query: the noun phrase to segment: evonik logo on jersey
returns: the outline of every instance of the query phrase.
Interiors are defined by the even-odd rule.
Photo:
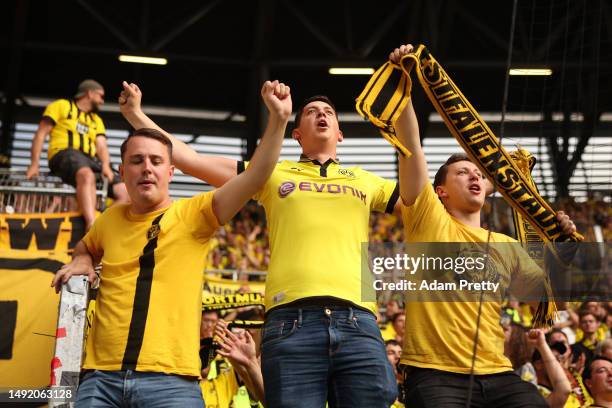
[[[365,205],[367,195],[363,192],[355,188],[350,186],[333,183],[301,182],[297,185],[292,181],[285,181],[280,184],[278,191],[280,198],[284,198],[297,189],[301,191],[306,191],[318,193],[333,194],[349,194],[361,200]]]
[[[89,131],[89,126],[81,122],[77,122],[76,127],[77,133],[82,134],[87,134]]]

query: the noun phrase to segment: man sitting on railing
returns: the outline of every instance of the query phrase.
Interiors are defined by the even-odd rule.
[[[40,156],[46,136],[51,135],[48,151],[48,160],[50,171],[64,182],[76,188],[76,198],[88,231],[94,223],[96,206],[96,194],[95,173],[100,173],[109,180],[109,195],[116,203],[127,202],[128,198],[125,186],[111,168],[103,121],[97,113],[104,100],[104,89],[98,82],[90,79],[81,81],[74,99],[60,99],[53,102],[46,107],[33,140],[31,150],[31,163],[27,171],[27,178],[38,176]]]

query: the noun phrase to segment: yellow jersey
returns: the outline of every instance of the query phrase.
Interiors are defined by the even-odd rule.
[[[48,161],[58,152],[70,148],[78,150],[91,157],[95,157],[96,152],[95,141],[98,136],[105,136],[105,127],[100,116],[96,113],[91,112],[87,113],[79,110],[76,104],[73,100],[61,99],[53,102],[47,106],[43,114],[43,118],[48,118],[52,120],[54,126],[50,133],[50,138],[48,150]]]
[[[331,159],[323,163],[302,156],[299,162],[285,161],[278,164],[267,182],[254,198],[264,207],[267,220],[271,253],[266,284],[265,306],[267,310],[299,300],[314,297],[331,297],[349,302],[361,308],[376,312],[376,303],[362,301],[361,245],[368,242],[369,218],[371,211],[392,212],[399,195],[398,185],[357,167],[344,168],[336,161]]]
[[[397,334],[391,322],[392,321],[388,321],[381,329],[381,334],[383,338],[384,341],[393,340],[396,338]]]
[[[227,360],[217,358],[211,362],[207,378],[200,381],[200,385],[204,401],[207,408],[229,408],[231,404],[233,396],[238,392],[239,386],[233,366]]]
[[[584,333],[581,328],[577,328],[576,331],[575,343],[581,343],[590,350],[594,351],[596,348],[596,346],[605,340],[609,329],[605,323],[601,323],[599,327],[597,328],[596,333],[596,343],[594,343],[589,339],[584,339]]]
[[[479,305],[477,301],[462,302],[426,301],[413,302],[406,295],[406,327],[401,364],[464,374],[470,374],[473,355],[473,341],[475,336]],[[402,205],[402,213],[407,243],[430,242],[487,242],[489,231],[463,224],[449,214],[434,191],[432,184],[427,184],[418,196],[414,204],[408,207]],[[502,299],[501,294],[498,300],[483,301],[480,319],[478,344],[474,370],[477,375],[512,371],[512,366],[508,358],[503,354],[504,335],[500,322]],[[539,288],[543,291],[542,283],[545,274],[518,244],[516,240],[502,234],[492,233],[489,243],[515,243],[503,246],[504,253],[500,254],[495,251],[489,254],[502,288],[507,287]]]
[[[117,205],[106,210],[96,221],[83,240],[92,255],[102,257],[102,270],[94,321],[86,342],[86,355],[82,368],[105,370],[133,370],[159,372],[196,377],[200,377],[199,334],[201,315],[203,275],[209,240],[219,225],[212,208],[213,191],[174,202],[169,207],[146,214],[132,214],[128,205]]]
[[[570,393],[563,407],[564,408],[580,408],[586,406],[593,406],[591,405],[583,405],[574,393]],[[552,390],[545,386],[538,383],[537,387],[538,391],[542,397],[546,399],[552,394]]]

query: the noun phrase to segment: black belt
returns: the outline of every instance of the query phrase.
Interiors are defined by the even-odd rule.
[[[272,311],[281,310],[287,308],[318,308],[316,307],[335,309],[344,309],[353,308],[368,312],[372,314],[372,311],[349,301],[329,296],[315,296],[313,297],[309,297],[303,298],[271,308],[266,314],[266,315]]]

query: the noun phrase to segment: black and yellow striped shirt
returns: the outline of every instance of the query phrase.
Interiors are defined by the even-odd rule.
[[[212,208],[213,191],[180,200],[161,210],[145,214],[132,214],[128,205],[116,205],[105,211],[97,220],[83,240],[91,254],[102,257],[101,281],[96,302],[96,312],[92,327],[87,338],[86,351],[83,368],[105,370],[137,370],[200,377],[199,343],[199,331],[201,315],[203,274],[210,239],[219,225]]]
[[[71,148],[78,150],[89,156],[94,157],[96,153],[95,141],[98,136],[105,136],[105,128],[102,119],[95,113],[91,112],[87,113],[79,110],[75,102],[67,99],[61,99],[53,102],[47,106],[42,116],[53,121],[54,126],[50,134],[48,153],[49,160],[59,151]]]

